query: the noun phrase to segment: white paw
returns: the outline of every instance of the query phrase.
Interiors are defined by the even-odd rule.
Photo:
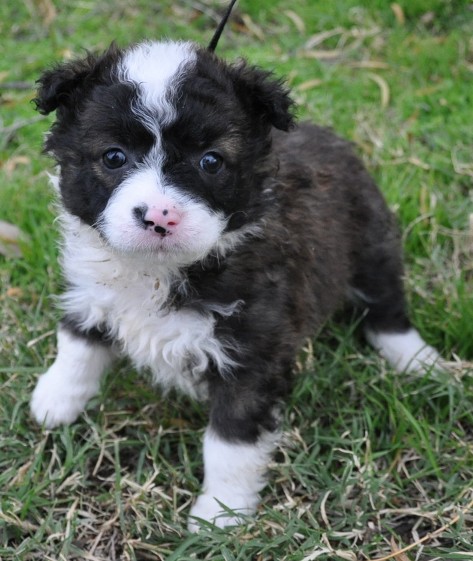
[[[220,528],[224,528],[239,525],[244,522],[244,516],[253,515],[256,511],[259,500],[259,496],[247,496],[233,497],[228,501],[217,501],[214,497],[209,494],[202,494],[197,499],[191,510],[188,525],[188,530],[195,533],[201,529],[201,525],[198,519],[207,521]],[[228,506],[228,510],[225,510],[222,505]]]
[[[65,330],[58,328],[58,353],[55,361],[46,373],[40,377],[32,396],[31,405],[31,412],[36,421],[48,428],[52,428],[62,424],[69,424],[76,420],[85,407],[89,399],[98,393],[101,376],[112,360],[113,354],[109,348],[101,345],[94,345],[83,339],[77,337]]]
[[[432,347],[426,344],[415,329],[411,329],[403,333],[366,332],[368,340],[395,369],[400,372],[405,372],[424,373],[432,370],[443,370],[443,362],[438,352]]]
[[[71,385],[65,384],[61,377],[52,372],[53,366],[48,372],[40,377],[33,393],[30,406],[32,414],[36,421],[47,428],[53,428],[63,424],[69,424],[75,421],[84,409],[89,398],[95,393],[80,391],[76,385]]]
[[[413,372],[425,372],[434,369],[434,370],[442,368],[442,358],[435,348],[428,345],[425,345],[410,361],[410,362],[404,365],[404,369]]]

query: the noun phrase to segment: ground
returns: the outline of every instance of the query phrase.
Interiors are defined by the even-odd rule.
[[[237,529],[192,535],[186,532],[186,516],[202,475],[201,441],[206,419],[206,409],[178,395],[163,396],[124,364],[108,376],[101,396],[92,401],[86,415],[71,427],[44,432],[29,419],[28,400],[37,376],[52,362],[55,351],[55,326],[58,316],[51,295],[61,290],[53,199],[47,176],[54,164],[41,153],[42,138],[51,121],[34,113],[34,80],[55,61],[106,47],[113,39],[122,45],[141,39],[162,37],[190,39],[208,43],[223,5],[211,0],[133,0],[99,1],[20,0],[0,5],[0,220],[20,228],[22,235],[0,228],[0,560],[224,560],[285,561],[394,559],[398,561],[471,560],[473,524],[473,132],[473,3],[460,0],[343,0],[323,1],[241,0],[219,46],[218,53],[230,59],[242,56],[286,78],[297,102],[299,116],[329,126],[354,141],[398,217],[404,233],[407,289],[414,322],[427,341],[437,347],[450,363],[450,374],[408,378],[397,375],[362,341],[354,320],[333,321],[306,346],[299,359],[296,386],[284,418],[284,438],[271,466],[271,478],[256,519]]]

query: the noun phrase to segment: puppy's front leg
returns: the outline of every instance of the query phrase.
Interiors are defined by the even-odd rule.
[[[266,484],[266,475],[268,464],[278,439],[278,432],[268,432],[261,434],[254,443],[249,443],[229,441],[219,435],[209,426],[205,432],[204,443],[204,462],[205,474],[202,492],[191,509],[188,527],[190,531],[197,531],[200,527],[197,518],[206,520],[221,528],[239,524],[243,521],[240,515],[250,515],[254,514],[259,503],[259,493]]]
[[[256,375],[254,380],[244,382],[236,376],[233,382],[217,382],[218,388],[211,389],[211,402],[210,423],[205,432],[203,452],[205,473],[202,492],[190,511],[189,530],[196,531],[200,528],[197,518],[208,521],[219,527],[233,526],[242,522],[242,515],[254,515],[260,499],[259,493],[265,485],[268,465],[279,438],[279,418],[276,405],[279,396],[271,395],[259,388]]]
[[[46,373],[40,377],[32,396],[31,405],[31,411],[36,421],[48,428],[52,428],[62,424],[68,424],[74,421],[84,409],[89,399],[98,393],[101,377],[107,367],[111,364],[113,355],[111,349],[104,345],[90,341],[85,338],[75,335],[67,330],[60,327],[58,331],[58,353],[55,361]]]

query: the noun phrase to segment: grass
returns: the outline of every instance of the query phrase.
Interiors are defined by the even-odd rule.
[[[250,560],[255,561],[368,560],[390,555],[395,561],[473,560],[473,374],[473,178],[471,108],[473,104],[473,12],[471,2],[458,0],[403,0],[391,5],[384,0],[336,0],[332,2],[264,0],[242,1],[218,48],[229,60],[242,55],[288,78],[302,117],[330,126],[355,141],[403,226],[407,267],[406,284],[414,322],[428,341],[438,347],[452,364],[453,374],[442,377],[407,378],[396,376],[360,339],[354,325],[334,322],[301,353],[295,389],[284,419],[284,439],[271,466],[271,479],[257,518],[229,532],[214,530],[191,536],[185,529],[186,515],[202,475],[201,442],[206,410],[180,396],[163,397],[124,365],[106,379],[102,395],[91,403],[87,413],[72,426],[44,433],[29,419],[28,400],[36,378],[54,359],[56,313],[51,295],[61,290],[52,197],[46,174],[53,164],[41,154],[42,137],[52,119],[35,116],[30,100],[34,95],[33,84],[42,70],[56,60],[107,46],[113,38],[120,43],[163,36],[208,42],[214,28],[219,5],[209,0],[60,2],[27,0],[0,4],[0,219],[16,224],[29,237],[21,243],[22,258],[0,258],[0,560]],[[436,530],[442,530],[404,554],[397,550],[415,543]]]

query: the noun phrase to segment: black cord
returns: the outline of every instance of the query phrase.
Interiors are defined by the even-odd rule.
[[[219,24],[207,48],[209,51],[214,52],[216,48],[221,35],[227,22],[232,11],[233,7],[237,0],[231,0],[226,12]]]

